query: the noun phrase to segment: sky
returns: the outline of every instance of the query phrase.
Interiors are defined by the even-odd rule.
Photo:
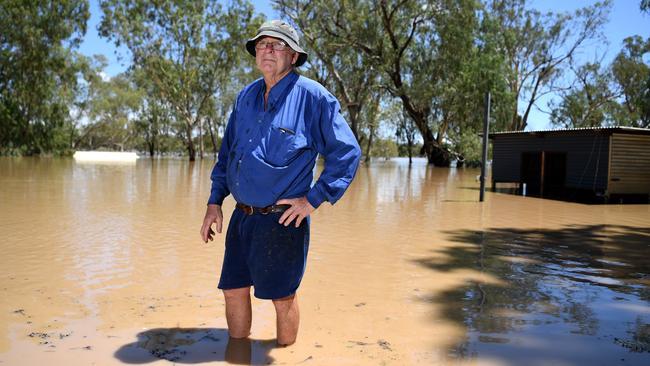
[[[587,46],[581,55],[585,61],[593,61],[596,55],[603,57],[603,63],[608,64],[616,55],[621,48],[625,38],[634,35],[640,35],[646,38],[650,38],[650,15],[641,13],[639,9],[639,0],[614,0],[608,23],[603,31],[607,39],[606,43],[594,43]],[[97,27],[101,19],[101,11],[97,0],[91,0],[91,14],[86,35],[80,47],[80,52],[88,56],[96,54],[104,54],[108,60],[108,65],[105,71],[106,77],[111,77],[125,70],[129,62],[126,48],[117,49],[113,44],[98,36]],[[558,12],[571,12],[575,10],[595,3],[595,0],[530,0],[531,7],[536,8],[543,12],[551,11]],[[551,128],[548,114],[534,109],[531,113],[527,130],[537,130]],[[266,15],[267,19],[280,18],[268,1],[254,0],[253,3],[257,11]],[[545,110],[546,104],[551,99],[547,98],[538,103]]]

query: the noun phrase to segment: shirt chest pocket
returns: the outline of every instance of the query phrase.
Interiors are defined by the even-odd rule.
[[[277,166],[287,166],[298,156],[307,145],[304,133],[294,126],[288,127],[276,125],[272,125],[267,138],[265,159],[269,164]]]

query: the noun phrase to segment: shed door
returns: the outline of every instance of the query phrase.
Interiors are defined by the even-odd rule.
[[[542,195],[546,197],[560,197],[564,194],[566,178],[566,161],[567,153],[563,152],[544,152],[543,160],[544,166],[544,174],[542,178],[543,184],[543,190]]]
[[[566,180],[566,152],[523,152],[521,162],[521,182],[526,184],[527,195],[542,197],[560,196],[564,193],[564,189]]]
[[[526,194],[533,196],[540,196],[541,191],[542,167],[542,152],[523,152],[521,158],[521,166],[520,170],[521,174],[521,183],[526,185]]]

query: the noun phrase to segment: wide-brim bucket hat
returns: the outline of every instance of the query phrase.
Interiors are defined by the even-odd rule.
[[[281,20],[271,20],[263,23],[255,36],[247,41],[246,48],[249,53],[254,56],[256,55],[255,45],[257,40],[262,37],[267,36],[281,39],[287,43],[293,50],[299,53],[298,59],[295,64],[296,67],[303,65],[306,61],[309,55],[299,46],[299,37],[297,31],[290,25],[286,22]]]

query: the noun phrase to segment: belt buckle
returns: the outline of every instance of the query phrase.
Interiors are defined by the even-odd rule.
[[[248,215],[253,215],[254,211],[254,209],[253,207],[248,205],[244,205],[244,212]]]
[[[272,212],[273,212],[273,205],[269,206],[261,208],[258,209],[258,212],[263,215],[267,215]]]

